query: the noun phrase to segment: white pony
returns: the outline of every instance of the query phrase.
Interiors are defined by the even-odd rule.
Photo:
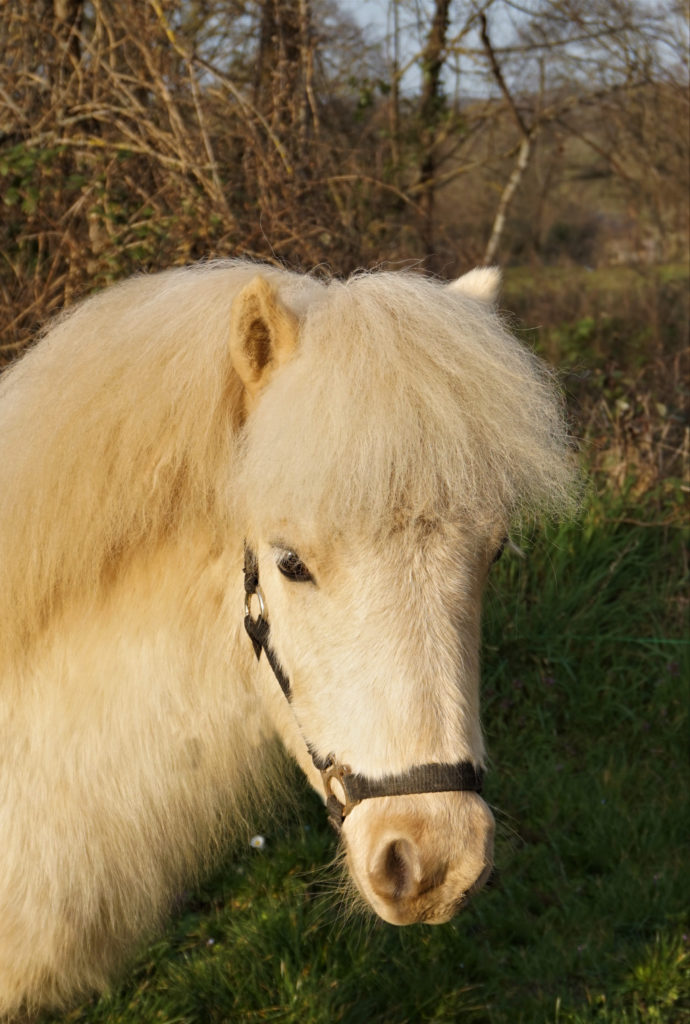
[[[486,878],[492,865],[493,817],[477,791],[485,756],[478,711],[480,600],[488,569],[515,514],[562,512],[571,502],[573,473],[559,400],[546,370],[506,332],[493,308],[498,273],[476,270],[449,286],[408,273],[373,273],[328,283],[240,261],[136,277],[87,301],[57,321],[0,381],[0,1017],[65,1003],[104,986],[136,945],[158,925],[183,884],[214,860],[259,782],[270,780],[265,744],[277,733],[316,789],[337,797],[350,873],[367,902],[390,923],[445,922]],[[271,628],[265,648],[290,687],[287,701],[265,656],[257,658],[244,624],[244,544],[249,552],[248,618]],[[351,797],[346,764],[364,786]],[[454,785],[457,765],[475,780]],[[418,775],[441,772],[422,788]]]

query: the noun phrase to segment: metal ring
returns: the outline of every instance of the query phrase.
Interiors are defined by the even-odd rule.
[[[245,613],[245,617],[249,617],[254,623],[261,619],[265,619],[265,601],[260,586],[257,584],[256,588],[250,593],[245,593],[244,607]],[[250,605],[252,596],[256,595],[259,603],[259,614],[256,619],[252,618]]]
[[[343,819],[362,801],[359,799],[352,799],[348,791],[346,779],[353,773],[350,766],[339,762],[333,753],[328,756],[321,774],[327,799],[333,797],[340,807],[341,818]],[[333,781],[338,783],[343,795],[343,799],[333,790]]]

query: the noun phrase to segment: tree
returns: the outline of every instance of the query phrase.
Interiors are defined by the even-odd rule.
[[[6,0],[0,9],[0,188],[2,195],[0,289],[4,352],[8,358],[44,318],[80,294],[143,266],[153,268],[206,256],[247,254],[309,268],[329,262],[339,273],[388,260],[423,260],[426,269],[451,275],[475,261],[551,255],[565,206],[577,215],[595,205],[585,177],[597,175],[618,204],[616,218],[633,223],[641,252],[653,234],[659,254],[683,246],[687,204],[687,62],[681,6],[674,0],[649,8],[624,0],[379,0],[390,11],[388,35],[342,14],[336,0],[40,0]]]

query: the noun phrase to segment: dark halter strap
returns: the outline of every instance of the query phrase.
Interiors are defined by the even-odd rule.
[[[255,556],[251,550],[245,546],[244,575],[245,601],[245,611],[244,624],[251,641],[258,661],[263,651],[287,700],[291,701],[292,697],[290,683],[275,655],[269,643],[270,626],[264,615],[264,609],[263,598],[259,589],[258,576],[258,564]],[[253,595],[259,595],[260,611],[256,619],[251,617],[250,600]]]
[[[402,773],[385,776],[380,779],[372,779],[352,771],[350,767],[339,762],[335,754],[331,754],[324,760],[307,744],[314,765],[321,773],[326,794],[329,817],[336,830],[340,831],[345,817],[361,800],[379,797],[455,791],[467,791],[482,792],[483,770],[466,761],[449,764],[435,763],[416,765]],[[258,561],[253,551],[245,544],[244,565],[245,611],[244,624],[258,660],[263,652],[287,700],[292,698],[290,680],[285,674],[270,644],[270,626],[265,614],[263,595],[259,586]],[[260,613],[253,619],[250,606],[253,595],[257,597]],[[339,786],[340,792],[333,790],[334,783]]]

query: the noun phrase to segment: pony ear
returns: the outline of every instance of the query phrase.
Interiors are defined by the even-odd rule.
[[[296,317],[280,300],[275,291],[266,279],[258,275],[238,293],[232,303],[230,329],[230,352],[233,365],[243,384],[249,399],[253,400],[265,386],[272,375],[292,354],[296,347],[298,336],[298,322]]]
[[[479,300],[492,306],[496,303],[501,285],[501,271],[496,267],[479,267],[470,271],[448,285],[449,289]]]

